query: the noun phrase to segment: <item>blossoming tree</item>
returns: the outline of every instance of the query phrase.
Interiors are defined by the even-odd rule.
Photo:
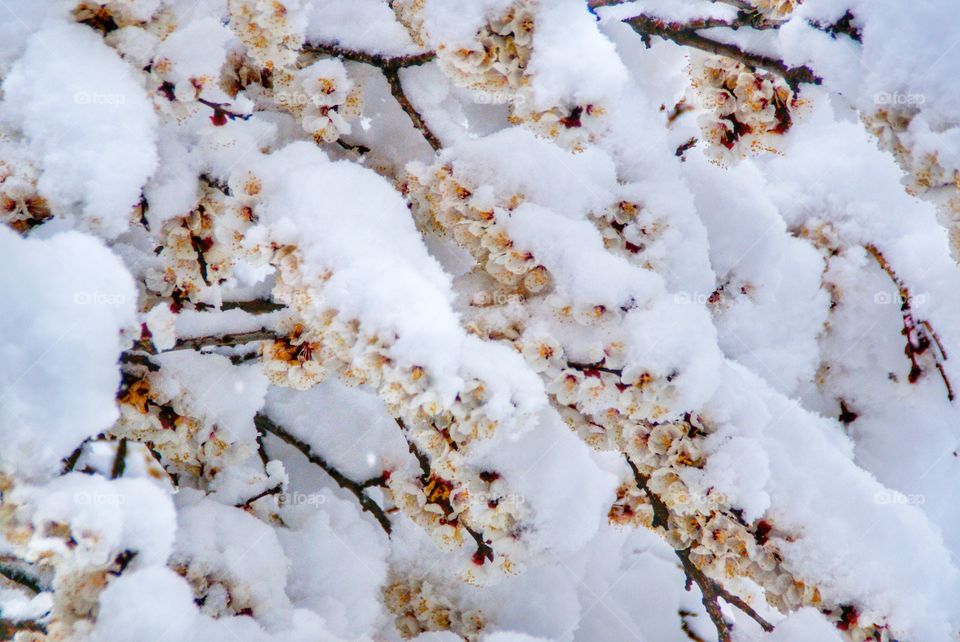
[[[906,8],[862,0],[35,0],[0,4],[0,351],[0,635],[14,640],[485,640],[949,641],[960,635],[960,511],[952,495],[960,476],[955,350],[960,346],[959,83],[946,66],[960,32],[940,0]]]

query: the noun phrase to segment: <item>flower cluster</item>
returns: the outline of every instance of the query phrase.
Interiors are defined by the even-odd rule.
[[[245,459],[249,453],[246,447],[236,443],[233,437],[195,415],[193,402],[186,391],[172,389],[163,379],[162,372],[148,370],[145,366],[127,365],[118,398],[120,417],[109,431],[112,436],[150,444],[153,451],[159,456],[166,470],[182,479],[190,479],[199,484],[209,483],[227,464]]]
[[[722,494],[710,491],[698,495],[687,484],[688,475],[706,464],[704,440],[711,430],[707,422],[694,413],[676,413],[677,371],[659,375],[626,361],[624,339],[617,331],[617,315],[596,306],[575,305],[554,294],[528,292],[527,305],[544,305],[553,312],[554,324],[525,327],[528,316],[498,310],[484,312],[467,322],[469,331],[490,340],[509,340],[544,380],[552,403],[568,425],[595,449],[622,451],[647,481],[643,488],[634,483],[622,486],[609,515],[612,522],[655,528],[654,510],[646,492],[654,492],[669,512],[666,526],[657,525],[667,542],[678,550],[688,550],[693,563],[714,578],[748,578],[763,587],[770,605],[786,613],[810,605],[830,614],[845,614],[845,607],[825,603],[816,587],[795,576],[782,562],[771,528],[764,520],[748,525]],[[506,279],[494,252],[515,251],[508,235],[496,225],[497,212],[508,212],[497,203],[520,203],[524,197],[494,195],[489,187],[473,185],[455,176],[450,164],[438,164],[430,168],[412,164],[404,188],[421,225],[452,236],[474,255],[479,265],[496,281],[521,289],[523,271]],[[620,201],[595,220],[611,246],[633,252],[627,243],[661,233],[666,223],[642,218],[638,198]],[[602,325],[607,341],[591,346],[578,346],[578,356],[589,356],[588,362],[572,361],[559,337],[568,336],[572,328],[593,326]],[[860,614],[858,622],[846,627],[854,638],[887,639],[880,619]],[[522,265],[537,265],[532,253]]]
[[[346,68],[338,59],[321,59],[295,72],[291,92],[275,91],[275,101],[294,115],[317,142],[335,142],[340,136],[351,132],[350,120],[356,120],[361,116],[362,102],[359,88],[348,78]]]
[[[533,51],[533,35],[535,24],[536,0],[520,0],[507,8],[505,12],[479,29],[471,46],[451,47],[444,43],[438,43],[436,47],[439,62],[446,75],[458,85],[486,92],[516,92],[530,83],[525,76]]]
[[[73,520],[36,511],[35,493],[44,494],[42,489],[17,484],[13,479],[0,473],[0,540],[4,547],[3,560],[24,564],[52,576],[49,613],[45,618],[45,636],[37,638],[43,640],[69,640],[85,638],[93,628],[100,594],[113,576],[122,571],[130,560],[130,553],[113,549],[108,538],[88,519]],[[84,492],[65,492],[61,485],[58,499],[61,506],[71,503],[84,503]],[[122,497],[111,493],[105,486],[97,486],[105,491],[102,497],[87,496],[88,504],[95,499],[104,503],[121,501]]]
[[[478,609],[466,610],[458,608],[452,601],[429,582],[424,580],[414,580],[395,577],[383,590],[385,607],[395,616],[395,624],[397,629],[405,639],[415,638],[422,633],[433,631],[450,631],[471,642],[478,639],[486,624],[483,613]]]
[[[167,221],[159,231],[159,255],[160,267],[149,270],[146,277],[146,285],[154,293],[172,299],[176,308],[188,303],[215,302],[218,297],[218,286],[230,276],[240,250],[244,232],[252,221],[252,210],[244,206],[243,199],[256,195],[261,187],[253,177],[240,177],[229,184],[230,189],[240,196],[227,203],[223,191],[207,182],[201,180],[201,197],[195,208],[188,214]]]
[[[664,271],[667,252],[664,240],[670,227],[668,218],[644,205],[639,195],[630,194],[603,211],[591,213],[591,217],[600,231],[606,248],[629,259],[633,263],[649,270],[660,272]],[[624,191],[632,191],[628,186]]]
[[[627,382],[619,375],[597,370],[584,377],[565,372],[562,386],[551,386],[555,404],[570,424],[594,447],[618,449],[626,454],[646,480],[644,489],[633,483],[622,485],[609,514],[610,522],[655,528],[655,514],[646,489],[655,494],[668,510],[667,524],[660,530],[667,542],[677,550],[689,550],[691,559],[698,568],[717,578],[748,578],[764,588],[768,602],[783,613],[806,606],[840,611],[824,603],[816,587],[795,576],[784,564],[776,546],[777,534],[764,519],[752,524],[745,523],[723,494],[710,490],[698,494],[685,483],[686,471],[701,468],[705,462],[703,440],[710,432],[709,426],[697,415],[687,414],[682,420],[659,422],[653,419],[659,411],[656,406],[639,407],[631,400],[624,406],[613,402]],[[879,618],[873,622],[861,615],[859,627],[852,627],[868,636],[882,629]],[[641,374],[639,384],[643,388],[645,378]]]
[[[288,8],[284,3],[273,0],[229,0],[228,5],[230,28],[247,47],[248,52],[261,67],[273,74],[290,77],[287,70],[296,67],[297,55],[303,44],[305,25],[291,18]]]
[[[698,466],[698,461],[689,459],[696,450],[696,443],[708,430],[697,416],[689,416],[682,422],[673,422],[637,428],[629,438],[625,451],[646,481],[643,489],[635,483],[625,483],[618,490],[617,499],[608,513],[613,524],[641,526],[659,531],[674,549],[688,551],[692,562],[713,577],[733,579],[746,578],[763,587],[768,604],[782,612],[790,612],[806,606],[818,608],[831,618],[855,640],[891,640],[880,614],[859,613],[856,619],[849,621],[850,606],[827,604],[816,586],[798,577],[786,567],[777,548],[777,541],[786,539],[788,535],[777,531],[770,522],[763,519],[751,524],[744,521],[739,512],[731,508],[727,498],[710,490],[701,494],[691,491],[681,477],[681,466]],[[655,512],[647,491],[654,493],[668,510],[667,524],[656,524]]]
[[[211,569],[204,560],[192,559],[177,559],[172,562],[172,567],[175,572],[185,578],[190,584],[202,613],[215,618],[243,615],[253,615],[255,602],[248,585],[230,576]]]
[[[439,164],[429,167],[413,163],[408,169],[404,189],[421,224],[450,235],[473,254],[478,262],[497,283],[511,292],[524,295],[547,292],[552,281],[546,268],[538,263],[531,252],[516,247],[498,220],[498,216],[507,217],[511,211],[524,201],[523,194],[515,194],[506,199],[498,198],[489,188],[479,189],[466,178],[455,176],[451,164]]]
[[[738,159],[750,154],[777,149],[777,138],[789,130],[793,122],[793,113],[801,103],[782,79],[769,73],[751,69],[742,63],[724,56],[697,53],[691,56],[691,72],[692,85],[705,112],[699,117],[698,122],[705,138],[710,145],[709,152],[717,159]]]
[[[23,234],[53,217],[45,199],[37,191],[38,172],[31,164],[21,161],[10,161],[0,158],[0,222]]]
[[[938,218],[948,233],[952,252],[955,258],[960,257],[960,167],[955,167],[934,149],[918,150],[910,133],[911,125],[919,110],[916,104],[894,105],[887,104],[862,116],[867,129],[876,136],[881,146],[892,154],[906,174],[905,179],[908,191],[920,195],[936,204]]]
[[[519,539],[522,507],[512,505],[472,508],[471,489],[490,493],[490,485],[483,481],[483,474],[471,472],[467,460],[470,442],[491,436],[499,424],[487,417],[484,406],[486,387],[482,380],[469,380],[452,404],[444,402],[431,384],[429,373],[422,367],[402,368],[393,363],[387,338],[365,333],[357,319],[343,319],[334,309],[325,308],[315,294],[319,290],[302,276],[300,251],[288,245],[273,251],[271,261],[278,270],[273,298],[287,304],[300,320],[286,337],[263,345],[261,355],[265,374],[272,383],[304,390],[335,374],[350,384],[367,384],[377,390],[390,412],[404,421],[406,437],[429,459],[431,471],[422,477],[393,474],[387,483],[396,504],[446,548],[458,548],[471,543],[470,528],[483,533],[484,543],[495,550],[492,566],[489,558],[474,559],[464,567],[463,576],[477,582],[483,581],[491,566],[511,573],[523,551]]]
[[[419,475],[392,474],[388,482],[395,503],[442,545],[450,549],[475,545],[480,555],[470,554],[461,572],[466,580],[479,583],[492,578],[492,569],[514,573],[524,556],[523,523],[527,517],[525,507],[515,502],[498,503],[497,498],[508,493],[497,474],[472,469],[469,460],[471,442],[493,436],[501,422],[491,417],[487,409],[488,386],[482,379],[466,377],[458,394],[451,400],[443,397],[426,367],[397,365],[391,350],[395,335],[366,329],[359,319],[346,317],[325,301],[324,286],[334,271],[305,267],[302,252],[295,246],[272,242],[268,236],[247,247],[252,260],[269,262],[276,270],[273,298],[289,307],[291,316],[282,339],[265,343],[260,349],[263,372],[273,384],[304,390],[334,375],[351,385],[368,385],[377,392],[391,414],[400,419],[405,438],[421,453],[430,467]]]
[[[256,74],[243,70],[251,65],[246,61],[235,63],[226,83],[228,87],[242,86],[257,75],[264,86],[264,97],[271,97],[275,106],[288,111],[317,142],[335,143],[342,135],[351,133],[349,121],[356,120],[361,116],[362,104],[360,89],[349,77],[342,62],[333,58],[317,60],[301,68],[298,58],[304,42],[303,25],[291,19],[287,9],[280,3],[261,0],[240,0],[231,4],[231,26],[247,47],[248,54],[264,71]],[[265,72],[270,82],[263,81]]]
[[[156,0],[141,2],[137,0],[82,0],[73,7],[73,16],[76,21],[89,25],[102,31],[107,32],[123,27],[140,25],[150,20],[160,7],[160,2]]]
[[[519,100],[513,105],[509,119],[512,124],[523,125],[539,136],[553,140],[566,149],[577,152],[583,151],[590,143],[594,143],[605,130],[606,124],[604,118],[607,110],[601,105],[592,103],[558,106],[543,110],[534,109],[530,100]]]
[[[446,76],[457,85],[471,89],[485,102],[509,105],[509,122],[522,125],[541,136],[555,140],[566,148],[581,151],[602,131],[606,111],[602,105],[592,103],[555,105],[543,110],[535,105],[528,68],[533,52],[533,36],[536,26],[537,0],[517,0],[496,18],[483,25],[476,33],[471,43],[453,45],[443,42],[435,43],[437,59]],[[415,41],[422,43],[428,40],[430,35],[423,33],[422,1],[393,3],[398,17],[410,30]]]
[[[802,0],[753,0],[752,4],[756,7],[757,11],[766,18],[770,20],[784,20],[792,14],[798,5],[802,4]]]

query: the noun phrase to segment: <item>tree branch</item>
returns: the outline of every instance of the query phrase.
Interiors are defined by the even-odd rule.
[[[408,444],[409,451],[417,459],[421,472],[420,480],[424,485],[428,484],[433,475],[431,468],[429,457],[419,449],[413,441],[408,438],[407,428],[403,420],[399,418],[394,419],[401,429]],[[494,557],[494,552],[492,548],[484,539],[483,535],[472,528],[462,520],[457,520],[475,541],[477,548],[473,556],[474,564],[481,565],[486,561],[492,561]],[[445,511],[451,507],[444,507]]]
[[[570,368],[584,373],[588,375],[601,372],[615,375],[622,378],[623,369],[614,369],[603,366],[601,362],[593,364],[589,364],[574,362],[569,362],[565,365]]]
[[[4,564],[0,564],[0,576],[1,576],[26,588],[35,593],[39,593],[43,590],[38,579],[26,572],[16,568]]]
[[[5,618],[0,618],[0,640],[13,640],[16,632],[23,631],[39,633],[46,635],[47,631],[46,627],[42,624],[34,620],[13,620]]]
[[[88,440],[84,440],[68,457],[64,459],[61,474],[66,474],[73,471],[82,452],[84,446]]]
[[[385,532],[389,535],[392,528],[391,523],[381,507],[367,495],[364,485],[350,479],[341,473],[321,456],[314,452],[310,446],[287,431],[262,413],[258,413],[254,419],[257,430],[262,433],[271,433],[298,450],[312,463],[324,470],[339,486],[355,495],[362,509],[370,513],[378,522]]]
[[[184,350],[188,349],[197,350],[213,347],[235,347],[258,341],[274,341],[282,338],[276,332],[263,328],[259,330],[250,332],[188,338],[179,339],[171,350]]]
[[[391,69],[397,69],[425,64],[434,60],[437,55],[431,51],[421,53],[401,56],[385,56],[351,49],[328,43],[318,43],[316,44],[308,44],[303,47],[303,51],[337,57],[346,60],[368,64],[384,70]]]
[[[695,22],[688,24],[668,21],[642,14],[625,20],[648,44],[650,36],[657,36],[683,46],[688,46],[718,55],[726,56],[753,68],[758,67],[781,76],[793,90],[797,90],[800,84],[819,84],[823,81],[808,66],[790,67],[778,59],[744,50],[735,45],[717,41],[700,34],[697,30],[706,27],[719,25],[699,24]]]
[[[220,309],[225,311],[237,309],[254,315],[272,313],[283,309],[287,306],[264,299],[256,299],[248,301],[240,301],[224,302]]]
[[[267,496],[279,494],[283,488],[280,484],[276,486],[272,487],[258,493],[239,504],[235,504],[234,507],[243,509],[250,508],[252,503],[262,498]]]
[[[124,472],[126,463],[127,443],[127,438],[124,437],[119,440],[111,472],[111,479],[116,479],[122,476]]]
[[[925,320],[917,321],[911,306],[912,297],[909,290],[877,247],[871,243],[864,247],[895,285],[900,299],[903,328],[901,333],[906,339],[904,352],[911,364],[911,369],[908,375],[908,381],[912,384],[916,383],[923,372],[917,358],[927,352],[931,347],[936,346],[936,351],[931,350],[931,356],[945,386],[948,400],[953,401],[954,395],[951,383],[946,374],[943,362],[947,360],[947,355],[937,334],[930,323]]]
[[[392,94],[413,124],[421,133],[434,151],[438,151],[442,149],[442,144],[425,122],[422,116],[410,102],[403,89],[398,68],[384,68],[383,72],[390,86]]]
[[[363,63],[379,68],[384,75],[390,87],[391,93],[416,128],[436,152],[442,149],[442,144],[426,123],[423,117],[412,104],[403,89],[400,74],[401,69],[425,64],[434,60],[436,55],[433,51],[416,54],[392,57],[344,48],[338,45],[322,43],[304,46],[304,51],[332,56],[351,61]]]
[[[739,609],[754,620],[767,632],[773,631],[774,627],[761,616],[741,598],[729,592],[718,582],[709,577],[692,562],[689,548],[674,551],[680,561],[687,579],[687,591],[694,582],[701,591],[703,605],[717,629],[719,642],[731,642],[730,626],[723,617],[718,599],[722,599]],[[669,509],[659,496],[652,492],[648,486],[649,478],[643,475],[627,455],[624,456],[633,474],[637,487],[645,493],[650,500],[654,513],[653,524],[654,528],[661,527],[667,530],[669,522]]]

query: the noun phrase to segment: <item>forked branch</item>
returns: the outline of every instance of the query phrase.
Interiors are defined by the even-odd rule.
[[[688,591],[695,582],[702,595],[703,606],[717,629],[719,642],[731,642],[730,626],[723,617],[719,602],[722,599],[742,611],[761,626],[767,632],[773,631],[774,627],[741,598],[729,592],[718,582],[707,576],[690,558],[690,549],[674,550],[680,562],[687,579],[686,587]],[[649,478],[643,475],[632,461],[624,456],[631,469],[636,485],[649,499],[654,512],[653,527],[669,528],[669,510],[661,498],[649,489],[648,484]]]
[[[342,473],[324,458],[318,454],[307,444],[274,422],[264,414],[258,413],[255,417],[255,425],[259,433],[271,433],[301,452],[309,461],[322,469],[342,488],[353,494],[357,499],[362,509],[368,512],[373,516],[388,535],[392,532],[392,525],[381,506],[367,494],[366,489],[373,485],[367,482],[358,482],[351,479]]]

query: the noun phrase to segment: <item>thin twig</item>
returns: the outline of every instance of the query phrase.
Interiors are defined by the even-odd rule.
[[[697,634],[693,629],[687,618],[696,617],[696,613],[682,609],[681,608],[678,612],[681,622],[681,629],[689,639],[695,642],[707,642]]]
[[[224,302],[220,309],[225,311],[236,309],[255,315],[271,313],[282,310],[287,306],[264,299],[255,299],[247,301],[240,301]]]
[[[127,438],[124,437],[119,440],[111,472],[111,479],[116,479],[122,476],[125,470],[127,449]]]
[[[898,276],[889,262],[878,248],[872,244],[868,244],[864,247],[894,284],[900,299],[900,308],[903,326],[901,333],[906,339],[904,353],[912,365],[907,379],[912,385],[918,381],[923,371],[917,358],[930,350],[930,354],[945,386],[948,400],[953,402],[954,396],[953,389],[942,362],[947,360],[947,356],[939,337],[928,320],[917,321],[911,305],[912,296],[906,285]]]
[[[674,42],[679,45],[692,47],[714,54],[729,57],[750,67],[759,67],[781,76],[793,90],[797,90],[800,84],[821,84],[822,80],[808,66],[789,67],[783,61],[767,56],[742,49],[736,45],[720,42],[702,35],[697,30],[699,28],[695,22],[692,27],[684,23],[674,22],[642,14],[623,21],[628,24],[648,42],[650,36],[657,36]]]
[[[590,364],[574,362],[567,362],[567,367],[577,370],[585,374],[590,375],[601,372],[615,375],[621,378],[623,373],[622,369],[613,369],[602,365],[602,362],[598,363]]]
[[[361,156],[370,152],[370,148],[363,145],[349,143],[341,138],[337,138],[336,144],[345,150],[353,152]]]
[[[392,526],[381,506],[368,496],[362,483],[354,481],[345,476],[321,456],[314,452],[310,446],[287,431],[261,412],[255,416],[255,425],[258,431],[271,433],[298,450],[312,463],[324,470],[339,486],[355,495],[362,509],[368,512],[373,516],[388,535],[391,533]]]
[[[179,339],[171,350],[199,350],[204,348],[221,347],[235,347],[259,341],[274,341],[282,338],[275,332],[262,327],[261,329],[249,332]]]
[[[413,124],[421,133],[429,145],[437,152],[442,148],[442,144],[426,123],[423,117],[410,101],[403,88],[400,76],[400,69],[426,64],[434,60],[436,56],[433,51],[401,56],[386,56],[345,48],[338,45],[321,43],[304,46],[304,51],[339,57],[346,60],[368,64],[381,69],[390,87],[391,93]]]
[[[0,564],[0,576],[1,576],[26,588],[35,593],[39,593],[43,590],[38,579],[26,572],[11,566]]]
[[[66,458],[63,461],[62,474],[66,474],[73,471],[87,441],[85,440]]]
[[[235,505],[236,508],[249,508],[253,502],[267,496],[279,494],[283,488],[280,484],[260,492],[240,503]]]
[[[383,72],[390,86],[392,94],[413,124],[421,133],[434,151],[438,151],[442,149],[442,144],[440,141],[427,125],[422,116],[410,102],[403,89],[398,68],[384,68]]]
[[[431,467],[429,458],[418,448],[414,442],[407,438],[407,428],[404,421],[400,418],[395,418],[396,422],[401,429],[408,444],[408,450],[417,460],[421,470],[420,480],[425,484],[431,475]]]
[[[689,548],[674,551],[680,561],[687,579],[687,591],[694,582],[701,591],[703,606],[717,629],[719,642],[731,642],[730,626],[723,617],[718,599],[722,599],[743,612],[754,620],[767,632],[773,631],[774,627],[761,616],[741,598],[729,592],[718,582],[709,577],[692,562]],[[629,457],[624,456],[632,472],[637,487],[644,492],[649,499],[654,512],[653,521],[654,528],[661,527],[667,530],[669,521],[669,509],[659,496],[650,490],[648,484],[649,478],[643,475]]]
[[[415,54],[396,56],[386,56],[379,54],[373,54],[343,47],[335,44],[322,43],[304,45],[303,51],[313,53],[322,54],[371,65],[383,69],[396,69],[426,64],[435,59],[436,55],[431,51]]]
[[[149,355],[145,355],[128,352],[121,353],[120,359],[120,363],[141,366],[151,372],[155,372],[159,371],[160,367],[150,359]],[[153,344],[148,339],[147,343]]]

